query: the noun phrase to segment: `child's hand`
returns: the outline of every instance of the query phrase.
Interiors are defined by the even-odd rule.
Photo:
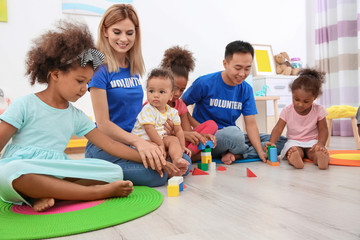
[[[183,152],[186,153],[190,158],[192,154],[192,152],[189,148],[185,147],[183,147]]]
[[[260,153],[258,154],[260,159],[264,162],[266,163],[266,158],[267,160],[268,154],[265,152]]]
[[[163,126],[164,126],[164,130],[166,131],[166,135],[168,136],[172,136],[175,135],[174,128],[174,123],[169,119],[167,119],[167,120]]]
[[[276,145],[274,143],[270,142],[265,142],[264,145],[264,149],[265,153],[268,153],[268,146],[272,146],[276,147]]]
[[[213,148],[215,148],[217,144],[217,141],[215,136],[211,134],[202,134],[207,140],[211,140],[213,143]]]
[[[206,144],[206,138],[201,134],[195,131],[184,131],[185,140],[188,142],[193,143],[191,144],[198,145],[201,141],[201,143]]]

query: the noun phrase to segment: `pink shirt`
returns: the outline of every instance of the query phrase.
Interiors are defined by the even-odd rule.
[[[178,109],[178,112],[179,116],[180,116],[188,112],[187,106],[185,104],[182,99],[178,99],[175,101],[175,105],[174,107],[177,111]]]
[[[300,115],[294,110],[293,104],[289,105],[283,109],[279,117],[286,122],[287,126],[287,138],[291,140],[295,140],[304,142],[316,139],[318,139],[318,132],[317,123],[328,115],[328,114],[324,107],[313,102],[311,111],[306,115]]]

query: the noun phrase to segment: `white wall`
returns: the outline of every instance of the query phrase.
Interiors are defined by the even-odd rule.
[[[300,57],[306,65],[307,61],[307,45],[312,43],[307,40],[308,35],[306,26],[308,22],[305,11],[309,8],[305,0],[292,1],[284,0],[254,0],[250,1],[228,0],[184,0],[180,1],[158,0],[134,0],[133,4],[139,14],[142,30],[143,53],[147,70],[151,70],[159,64],[165,49],[175,45],[185,46],[194,53],[196,60],[196,69],[190,76],[191,81],[200,75],[222,70],[222,61],[226,44],[234,40],[244,40],[255,44],[267,44],[272,45],[274,55],[285,50],[292,57]],[[57,19],[70,17],[82,20],[88,24],[95,40],[97,36],[97,28],[100,18],[95,16],[73,15],[61,14],[61,0],[38,0],[32,1],[12,0],[7,2],[8,19],[7,23],[0,22],[0,86],[11,99],[42,89],[41,86],[30,87],[25,75],[24,65],[26,53],[30,46],[31,40],[53,25]],[[89,95],[88,93],[75,104],[89,115],[93,115]]]

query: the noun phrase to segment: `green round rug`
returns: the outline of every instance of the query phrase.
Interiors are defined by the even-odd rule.
[[[116,198],[108,199],[98,204],[84,209],[67,212],[50,214],[38,215],[20,214],[13,211],[13,205],[4,202],[0,200],[0,239],[4,239],[8,240],[15,239],[37,239],[57,237],[87,232],[112,226],[143,216],[153,211],[159,207],[163,200],[162,194],[156,190],[148,187],[140,186],[135,186],[132,194],[125,198]]]

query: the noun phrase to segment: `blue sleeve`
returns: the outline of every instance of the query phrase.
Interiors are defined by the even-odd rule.
[[[105,64],[104,64],[100,66],[94,74],[91,80],[88,85],[88,90],[90,87],[94,87],[107,90],[108,79],[108,75],[109,75],[107,68]]]
[[[247,86],[244,92],[244,96],[248,96],[247,97],[243,103],[243,110],[242,114],[245,116],[251,115],[255,115],[259,112],[257,112],[255,100],[252,87],[249,85]]]
[[[203,85],[201,84],[202,82],[200,78],[197,78],[193,83],[185,92],[182,97],[182,98],[185,103],[185,104],[190,105],[199,102],[203,97]]]
[[[18,129],[21,129],[25,122],[26,108],[22,99],[15,99],[5,111],[1,116],[0,114],[0,120],[4,121]]]

